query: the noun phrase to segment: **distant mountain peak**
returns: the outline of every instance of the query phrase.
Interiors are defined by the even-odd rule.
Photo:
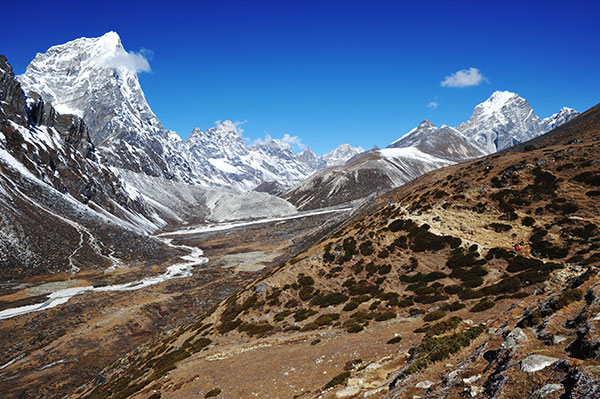
[[[334,166],[343,164],[350,159],[359,154],[364,152],[364,149],[361,147],[354,147],[347,143],[341,144],[333,150],[323,155],[323,159],[327,162],[327,166]]]

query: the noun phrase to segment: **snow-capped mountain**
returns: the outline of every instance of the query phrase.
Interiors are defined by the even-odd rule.
[[[99,38],[80,38],[61,45],[53,46],[44,53],[38,53],[23,75],[18,77],[26,93],[37,93],[46,101],[52,104],[59,113],[79,115],[88,125],[92,140],[110,164],[151,175],[193,182],[193,177],[186,173],[187,162],[177,149],[181,140],[176,133],[165,129],[149,107],[136,75],[146,60],[141,56],[126,52],[117,33],[109,32]]]
[[[219,122],[216,127],[210,128],[205,131],[195,128],[187,139],[183,142],[181,147],[188,160],[191,169],[196,175],[196,184],[217,187],[231,187],[243,190],[250,190],[264,182],[276,181],[288,186],[299,182],[313,173],[316,169],[301,159],[300,155],[294,153],[290,145],[274,138],[266,142],[248,146],[244,142],[238,127],[230,121]]]
[[[206,130],[194,129],[188,139],[184,141],[174,132],[165,129],[148,105],[138,80],[137,72],[149,66],[142,56],[126,52],[117,33],[109,32],[99,38],[80,38],[51,48],[44,53],[39,53],[27,68],[26,72],[18,78],[27,93],[38,95],[62,113],[79,115],[89,128],[91,138],[102,158],[111,165],[132,171],[198,185],[235,188],[248,191],[264,182],[275,181],[284,186],[290,186],[297,183],[315,171],[328,165],[343,163],[361,150],[344,144],[322,158],[308,150],[296,155],[288,144],[275,140],[251,146],[245,144],[235,123],[226,121]]]
[[[332,151],[325,154],[321,157],[326,161],[327,166],[332,166],[341,165],[345,163],[350,159],[359,154],[365,151],[362,147],[353,147],[346,143],[340,145]]]
[[[495,92],[489,99],[475,107],[473,114],[469,120],[455,128],[443,124],[440,129],[428,120],[424,121],[384,149],[369,152],[354,158],[345,165],[327,168],[316,173],[299,185],[284,193],[284,197],[301,209],[309,209],[340,204],[365,197],[375,192],[388,190],[403,184],[431,170],[478,157],[521,143],[546,132],[577,116],[577,111],[564,107],[560,112],[542,120],[533,111],[526,100],[513,93],[507,92]]]
[[[476,141],[485,148],[487,153],[492,153],[526,141],[548,131],[578,115],[577,111],[564,107],[560,112],[542,120],[535,113],[527,101],[517,94],[507,91],[496,91],[484,102],[476,106],[472,115],[469,120],[459,125],[456,129],[469,138]]]
[[[423,152],[445,160],[457,162],[485,155],[485,150],[476,142],[464,136],[461,132],[454,128],[444,125],[440,129],[428,120],[425,120],[408,133],[388,146],[388,148],[398,148],[413,147],[417,148]]]

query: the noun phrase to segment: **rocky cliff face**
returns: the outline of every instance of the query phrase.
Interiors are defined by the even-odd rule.
[[[5,57],[0,56],[0,205],[3,217],[0,229],[0,258],[4,260],[4,277],[33,274],[51,271],[74,270],[90,266],[101,267],[111,263],[109,255],[113,253],[125,258],[155,254],[160,245],[138,234],[157,227],[153,222],[152,213],[143,201],[129,197],[120,181],[109,168],[98,161],[85,123],[77,116],[60,114],[39,96],[26,97]],[[124,239],[139,243],[139,249],[126,248]]]

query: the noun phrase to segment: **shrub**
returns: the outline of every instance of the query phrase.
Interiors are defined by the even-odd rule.
[[[341,384],[352,374],[348,371],[344,371],[331,379],[325,386],[324,389],[328,389]]]
[[[314,284],[314,280],[312,277],[301,274],[298,278],[298,284],[301,286],[313,286]]]
[[[535,219],[529,216],[527,216],[522,219],[522,225],[527,227],[531,226],[535,223]]]
[[[314,290],[312,286],[308,285],[302,287],[299,292],[299,297],[302,301],[306,301],[312,298],[313,296],[313,292]]]
[[[459,285],[452,285],[450,286],[446,286],[444,287],[444,291],[449,294],[457,294],[463,290],[463,287]]]
[[[380,322],[382,321],[386,321],[391,319],[396,318],[396,313],[391,311],[385,311],[387,312],[380,313],[376,315],[375,320],[376,321]]]
[[[457,301],[455,302],[449,303],[443,306],[442,309],[445,310],[452,312],[457,311],[466,307],[463,303]]]
[[[478,303],[474,306],[472,307],[470,311],[473,312],[481,312],[490,309],[496,305],[494,304],[496,303],[485,300]]]
[[[396,336],[386,342],[386,344],[395,344],[401,341],[402,339],[402,337],[400,336]]]
[[[575,181],[583,183],[588,185],[595,186],[600,186],[600,174],[598,174],[594,172],[591,172],[587,171],[589,172],[584,172],[577,175],[573,178]]]
[[[302,321],[315,314],[319,312],[312,309],[300,309],[295,312],[293,317],[296,322],[298,322]]]
[[[389,257],[390,255],[389,251],[386,249],[382,249],[377,256],[380,258],[384,259]]]
[[[364,256],[368,256],[374,253],[374,249],[372,246],[372,242],[370,241],[366,241],[362,243],[359,246],[360,253]]]
[[[512,226],[506,224],[494,222],[489,225],[489,228],[494,231],[499,233],[504,232],[506,232],[512,229]]]
[[[424,317],[424,321],[427,322],[438,320],[446,316],[446,312],[445,312],[442,310],[437,310],[426,314]]]
[[[321,294],[315,295],[311,301],[311,305],[315,305],[324,308],[330,306],[338,305],[346,302],[349,298],[348,296],[342,293],[328,293],[326,294]]]
[[[441,335],[442,334],[449,331],[454,330],[458,327],[462,320],[459,316],[453,316],[448,319],[437,323],[431,326],[426,328],[424,332],[429,336]]]
[[[508,260],[512,259],[513,257],[513,253],[503,248],[495,247],[496,248],[491,248],[486,255],[485,259],[487,260],[491,260],[493,258]]]
[[[216,388],[206,393],[205,398],[215,397],[219,395],[222,391],[220,390],[222,389]]]
[[[359,302],[358,302],[355,300],[351,300],[344,306],[342,310],[345,311],[350,311],[354,310],[359,307]]]

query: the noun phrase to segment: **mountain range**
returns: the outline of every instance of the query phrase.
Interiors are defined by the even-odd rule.
[[[44,53],[38,53],[23,75],[18,77],[26,93],[37,93],[60,113],[79,115],[89,127],[91,140],[108,163],[119,168],[196,185],[233,188],[249,190],[266,181],[276,181],[285,186],[290,186],[301,181],[317,169],[341,163],[362,151],[346,144],[321,158],[306,151],[296,155],[288,144],[276,139],[253,145],[246,145],[237,126],[228,120],[204,131],[196,127],[184,142],[175,132],[165,129],[148,105],[138,80],[134,56],[126,52],[117,33],[109,32],[99,38],[80,38],[61,45],[53,46]]]

